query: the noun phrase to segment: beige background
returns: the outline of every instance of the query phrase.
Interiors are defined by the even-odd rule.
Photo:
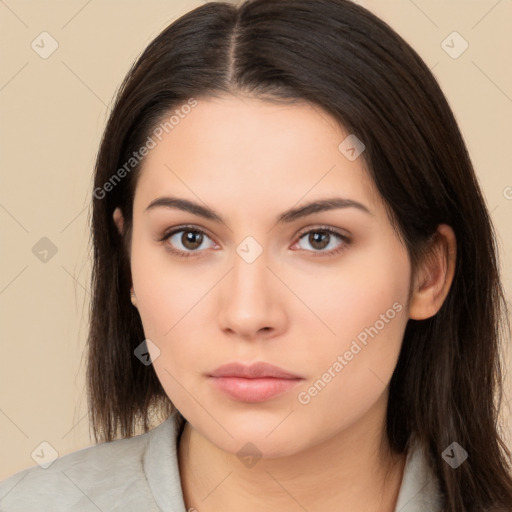
[[[89,436],[82,356],[87,328],[87,311],[89,298],[88,209],[93,163],[114,92],[135,58],[154,37],[172,21],[202,2],[198,1],[126,1],[102,0],[44,1],[0,0],[1,59],[0,82],[2,184],[0,190],[0,225],[2,240],[0,287],[1,338],[0,383],[0,479],[35,463],[30,454],[45,440],[61,455],[93,444]],[[508,297],[512,297],[512,185],[510,154],[512,126],[512,75],[509,58],[512,45],[512,0],[359,0],[397,30],[415,48],[434,71],[453,108],[468,145],[501,240],[503,275]],[[455,30],[470,44],[467,50],[455,60],[446,53],[440,44]],[[59,43],[56,51],[44,60],[30,45],[45,30]],[[58,251],[43,263],[31,250],[44,237],[48,238]],[[504,414],[509,426],[508,443],[512,448],[510,405]],[[452,38],[447,41],[457,52],[462,42]],[[512,395],[508,385],[506,402]]]

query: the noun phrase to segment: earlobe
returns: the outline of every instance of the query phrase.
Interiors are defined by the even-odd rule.
[[[131,301],[133,306],[137,307],[137,300],[133,287],[132,287],[130,291],[130,295]]]
[[[433,238],[432,245],[429,252],[417,273],[409,306],[409,317],[418,321],[432,317],[439,311],[449,292],[454,277],[456,262],[456,238],[452,228],[445,224],[440,224]]]
[[[118,207],[117,206],[113,213],[113,218],[114,222],[116,225],[120,234],[122,235],[123,234],[124,226],[124,218],[120,208]]]

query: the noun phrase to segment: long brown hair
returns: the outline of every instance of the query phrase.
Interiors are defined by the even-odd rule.
[[[145,366],[133,353],[145,338],[140,318],[130,302],[131,273],[129,251],[134,191],[140,166],[139,152],[160,122],[194,98],[241,92],[273,101],[305,100],[328,111],[341,125],[363,141],[366,147],[363,157],[397,230],[405,242],[414,268],[421,259],[423,246],[441,222],[451,225],[457,238],[456,271],[451,289],[440,311],[431,319],[408,322],[397,366],[390,381],[386,428],[389,442],[394,451],[404,454],[414,433],[423,445],[440,483],[446,512],[512,510],[511,455],[504,442],[498,421],[503,389],[499,340],[506,336],[506,305],[499,275],[495,233],[464,142],[449,105],[431,72],[414,50],[385,23],[365,9],[346,0],[252,0],[236,5],[211,1],[179,18],[152,41],[126,76],[120,88],[103,136],[96,162],[91,222],[93,263],[87,378],[91,425],[97,442],[135,435],[137,428],[148,431],[150,415],[158,411],[164,418],[174,409],[151,365]],[[469,453],[470,457],[455,470],[440,455],[455,441]],[[116,206],[121,208],[125,221],[125,237],[120,236],[111,217]]]

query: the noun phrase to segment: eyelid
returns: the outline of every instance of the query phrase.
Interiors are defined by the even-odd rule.
[[[300,230],[296,236],[300,238],[303,235],[312,231],[326,231],[330,233],[335,234],[346,240],[350,240],[350,235],[344,230],[338,229],[340,228],[335,228],[329,225],[321,225],[317,224],[315,225],[309,226]]]
[[[163,235],[158,237],[156,241],[162,242],[166,242],[169,238],[175,234],[180,232],[189,230],[195,232],[205,235],[217,245],[217,243],[207,230],[194,225],[188,224],[180,225],[174,226],[165,230],[164,231]],[[179,253],[184,253],[192,255],[197,254],[204,252],[205,251],[183,251],[171,249],[169,247],[165,247],[172,252]],[[165,244],[168,246],[170,244]]]
[[[339,238],[342,242],[340,246],[329,251],[304,251],[310,253],[314,257],[323,257],[327,258],[336,256],[343,252],[352,243],[352,239],[351,235],[343,233],[343,230],[325,225],[313,225],[302,229],[296,236],[298,240],[293,245],[297,245],[304,235],[313,232],[326,232]]]

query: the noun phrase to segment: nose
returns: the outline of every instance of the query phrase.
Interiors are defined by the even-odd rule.
[[[287,319],[284,307],[284,287],[267,265],[268,263],[265,251],[256,260],[249,264],[236,254],[232,270],[228,274],[222,282],[218,304],[218,319],[221,330],[226,334],[248,340],[274,337],[285,330]]]

